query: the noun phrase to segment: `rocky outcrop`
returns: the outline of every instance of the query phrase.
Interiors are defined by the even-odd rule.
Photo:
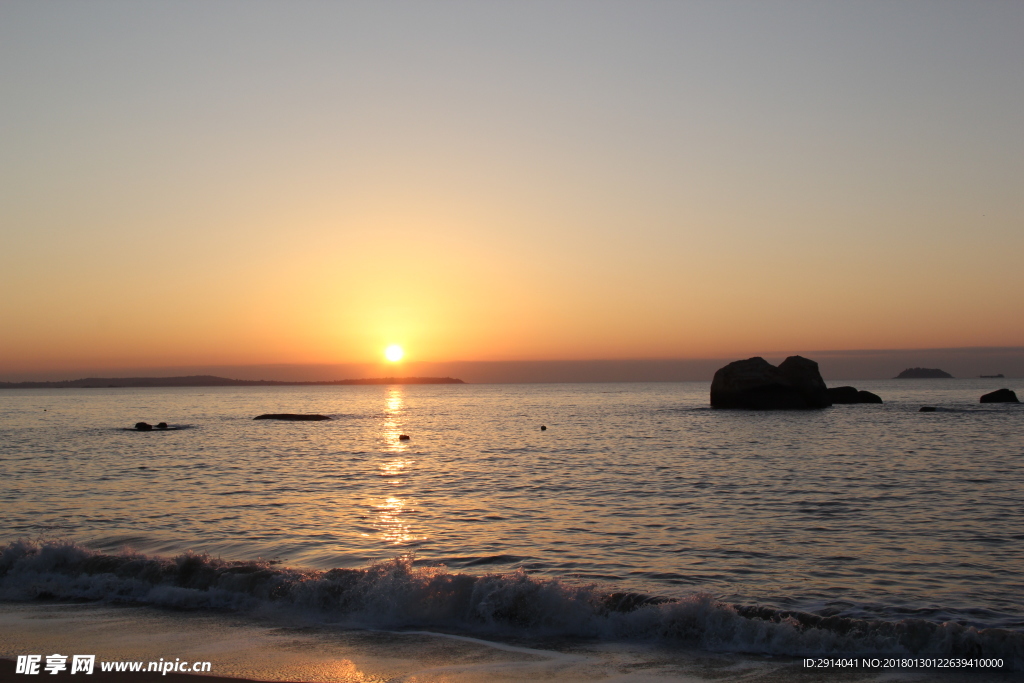
[[[925,368],[915,367],[906,369],[898,374],[895,379],[920,378],[953,378],[953,376],[943,370],[935,368]]]
[[[295,421],[317,421],[330,420],[331,418],[327,416],[314,414],[263,414],[252,419],[257,420],[272,420]]]
[[[135,424],[134,429],[138,431],[150,431],[154,428],[149,423],[143,422],[139,422]]]
[[[851,386],[828,388],[829,396],[833,404],[883,403],[882,399],[877,395],[869,391],[859,390]]]
[[[758,357],[733,362],[721,368],[715,373],[711,388],[711,406],[717,408],[735,408],[759,410],[824,408],[832,405],[827,388],[821,376],[816,362],[799,356],[791,356],[777,367]]]
[[[984,395],[980,397],[980,403],[1020,403],[1017,396],[1014,391],[1004,388],[1003,388]]]

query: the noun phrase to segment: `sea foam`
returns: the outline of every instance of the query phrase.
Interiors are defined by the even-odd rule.
[[[433,628],[493,637],[580,637],[614,640],[673,642],[714,651],[800,656],[828,654],[880,654],[1000,658],[1017,670],[1024,668],[1024,633],[1003,629],[978,629],[953,622],[940,623],[917,619],[890,621],[833,617],[724,603],[703,592],[672,600],[633,593],[610,593],[595,586],[534,577],[523,571],[475,575],[450,572],[443,566],[417,566],[408,555],[360,569],[309,570],[276,566],[263,561],[227,561],[189,552],[170,559],[133,553],[102,554],[68,541],[18,541],[0,547],[0,599],[22,601],[46,599],[99,601],[196,610],[208,609],[295,616],[311,621],[360,628]]]

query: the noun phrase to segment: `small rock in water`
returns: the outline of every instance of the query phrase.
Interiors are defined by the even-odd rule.
[[[139,431],[149,431],[153,429],[152,425],[148,423],[144,422],[139,422],[135,424],[135,429]]]
[[[164,430],[168,429],[168,424],[165,422],[161,422],[156,425],[156,429],[160,429]]]
[[[540,428],[541,431],[543,431],[547,430],[547,427],[545,425],[541,425]]]
[[[936,412],[937,408],[933,406],[922,406],[919,410],[919,412]]]
[[[411,437],[405,434],[401,434],[399,437],[399,440],[404,441],[410,440]]]
[[[314,414],[263,414],[252,419],[257,420],[273,420],[296,421],[317,421],[330,420],[331,418],[327,416]]]
[[[1018,403],[1020,402],[1015,392],[1009,389],[1003,388],[981,396],[980,403]]]

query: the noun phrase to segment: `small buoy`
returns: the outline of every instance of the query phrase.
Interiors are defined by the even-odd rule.
[[[922,406],[919,410],[919,412],[934,412],[938,409],[937,408],[933,406]]]
[[[404,441],[410,440],[411,437],[407,435],[403,434],[399,436],[399,440]]]
[[[545,425],[541,425],[540,428],[541,431],[543,431],[547,430],[547,427]]]

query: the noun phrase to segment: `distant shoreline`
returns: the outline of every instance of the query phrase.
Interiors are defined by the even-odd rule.
[[[464,380],[448,377],[393,377],[312,381],[246,380],[233,379],[207,375],[169,377],[89,378],[72,380],[37,382],[0,382],[0,389],[51,388],[135,388],[158,387],[208,387],[231,386],[307,386],[417,384],[465,384]]]
[[[0,359],[0,381],[14,384],[56,382],[79,378],[114,378],[104,384],[120,384],[123,378],[201,376],[284,382],[316,382],[347,378],[373,378],[398,373],[410,377],[459,378],[468,384],[655,382],[711,381],[716,370],[736,360],[758,355],[775,364],[794,354],[815,360],[824,379],[849,383],[865,380],[888,380],[904,369],[914,367],[940,368],[958,378],[976,378],[980,375],[1004,374],[1006,378],[1024,378],[1024,346],[966,348],[838,351],[795,348],[780,352],[766,350],[695,358],[627,359],[434,361],[407,360],[396,366],[375,362],[344,363],[208,364],[124,366],[119,365],[83,366],[62,361],[59,367],[15,367],[8,358]]]

